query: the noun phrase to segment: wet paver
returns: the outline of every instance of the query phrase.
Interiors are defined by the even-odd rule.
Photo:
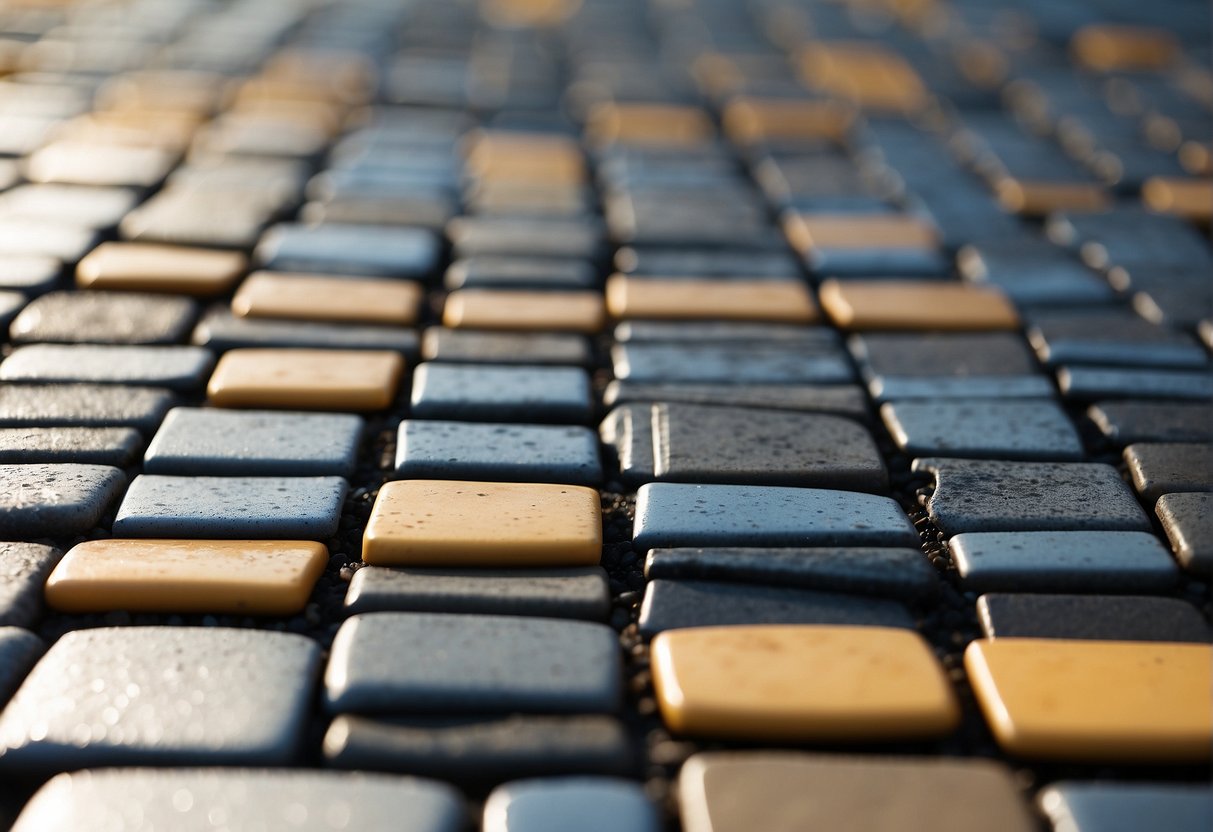
[[[1100,401],[1090,406],[1088,416],[1102,434],[1111,442],[1123,446],[1138,442],[1213,442],[1213,426],[1208,418],[1209,408],[1206,404],[1187,402],[1123,401]]]
[[[427,361],[481,364],[514,364],[587,366],[592,363],[593,353],[590,343],[584,336],[570,333],[530,332],[522,333],[452,329],[444,327],[429,327],[424,333],[421,347],[422,357]]]
[[[0,428],[0,463],[56,463],[73,462],[123,467],[129,464],[143,448],[144,442],[139,432],[132,428],[82,428],[64,427],[46,428],[33,427],[29,428]]]
[[[1122,398],[1195,400],[1205,402],[1213,401],[1213,379],[1206,370],[1133,369],[1077,366],[1062,366],[1057,371],[1058,384],[1065,398],[1081,401]]]
[[[418,338],[415,330],[392,326],[290,321],[270,319],[241,318],[221,309],[212,311],[201,320],[191,335],[193,343],[219,351],[243,348],[288,348],[362,350],[376,351],[389,350],[413,357],[418,351]]]
[[[870,419],[868,399],[861,387],[848,384],[813,385],[797,384],[723,384],[640,382],[615,380],[608,385],[604,393],[604,403],[609,407],[636,402],[657,402],[732,407],[748,407],[776,410],[833,413],[864,422]]]
[[[1124,452],[1124,459],[1136,490],[1147,504],[1151,504],[1164,494],[1213,490],[1213,485],[1209,481],[1209,474],[1213,469],[1213,444],[1203,443],[1139,443],[1128,446]]]
[[[593,411],[589,379],[585,370],[573,367],[507,366],[471,364],[446,364],[427,362],[418,366],[414,374],[411,401],[411,413],[415,418],[488,421],[545,422],[586,422]]]
[[[1169,541],[1176,558],[1186,571],[1207,575],[1213,572],[1213,493],[1179,493],[1162,495],[1156,504],[1155,512]]]
[[[108,466],[73,463],[31,464],[0,465],[0,535],[27,539],[48,536],[68,536],[85,532],[94,527],[122,492],[127,479],[121,470]]]
[[[486,799],[483,816],[483,832],[559,832],[574,826],[586,832],[658,832],[661,828],[658,811],[639,784],[627,780],[600,778],[557,777],[553,778],[514,781],[498,787]]]
[[[424,229],[334,224],[328,223],[317,227],[295,224],[284,224],[273,227],[263,235],[255,251],[256,259],[266,267],[275,271],[396,277],[420,277],[432,272],[437,266],[440,254],[439,241],[433,233]]]
[[[40,342],[142,344],[165,344],[184,341],[196,316],[196,303],[186,298],[131,292],[98,292],[94,293],[50,292],[31,301],[13,321],[10,327],[10,338],[17,343]]]
[[[54,547],[24,542],[2,542],[0,546],[0,627],[31,627],[41,615],[43,608],[43,587],[47,577],[63,553]]]
[[[1041,360],[1053,366],[1094,364],[1115,367],[1204,367],[1210,359],[1195,338],[1179,331],[1151,323],[1128,311],[1085,311],[1077,313],[1053,313],[1032,315],[1028,338]]]
[[[149,436],[155,430],[175,400],[171,391],[159,388],[77,384],[55,385],[0,385],[0,425],[7,427],[99,427],[130,426]]]
[[[398,429],[395,473],[404,478],[468,479],[595,485],[603,479],[597,439],[590,429],[579,426],[562,426],[403,420]]]
[[[1048,638],[1123,641],[1191,642],[1201,643],[1213,640],[1213,631],[1195,606],[1180,599],[1143,596],[1006,593],[989,593],[978,598],[977,611],[984,635],[988,638]]]
[[[615,378],[635,382],[707,383],[740,385],[770,383],[779,384],[825,384],[850,382],[853,378],[852,366],[837,347],[806,349],[798,344],[692,343],[628,343],[615,346],[612,351]]]
[[[198,389],[204,385],[214,365],[214,358],[210,350],[189,346],[144,346],[32,344],[18,348],[0,364],[0,382],[41,383],[100,383],[160,387],[181,391]]]
[[[1051,401],[1013,401],[977,400],[966,402],[911,401],[887,402],[881,409],[881,415],[897,446],[907,454],[1011,460],[1081,460],[1084,454],[1082,442],[1077,431],[1064,411]]]
[[[1055,394],[1052,381],[1040,372],[1035,358],[1021,337],[1011,333],[951,334],[932,334],[867,333],[851,338],[848,344],[858,363],[872,395],[879,401],[910,399],[951,399],[1051,397]]]

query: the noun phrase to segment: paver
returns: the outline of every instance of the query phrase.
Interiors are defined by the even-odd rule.
[[[69,427],[47,428],[0,428],[0,463],[54,463],[73,462],[123,467],[129,464],[143,448],[144,441],[138,431],[132,428],[73,428]]]
[[[934,475],[935,487],[927,506],[931,518],[948,536],[964,532],[1036,531],[1149,531],[1149,523],[1132,492],[1111,465],[1092,463],[1030,463],[932,458],[919,458],[913,462],[913,471]]]
[[[806,326],[794,323],[774,323],[762,321],[728,320],[661,320],[629,319],[619,323],[613,331],[617,342],[705,342],[709,343],[739,341],[759,343],[793,341],[808,347],[834,347],[842,343],[838,333],[828,326]]]
[[[605,625],[589,622],[511,616],[457,615],[437,613],[376,613],[349,617],[337,633],[325,678],[324,706],[332,713],[392,714],[409,715],[425,713],[602,713],[614,711],[620,705],[622,690],[621,658],[615,632]]]
[[[0,707],[5,706],[44,649],[44,645],[41,639],[33,633],[16,626],[0,626]]]
[[[968,331],[1017,329],[1020,323],[1014,307],[1002,292],[996,289],[949,282],[919,282],[900,280],[844,282],[832,279],[822,283],[819,293],[822,306],[835,324],[842,328],[861,331],[883,330]]]
[[[16,348],[0,365],[0,382],[69,383],[99,383],[162,387],[182,392],[203,387],[214,365],[214,357],[210,351],[199,347],[181,346],[144,346],[77,344],[32,344]]]
[[[856,215],[834,214],[817,215],[792,213],[784,221],[784,230],[793,247],[801,253],[810,268],[819,274],[840,275],[874,275],[878,274],[927,275],[947,273],[946,259],[940,250],[938,230],[921,218],[904,214],[878,213]]]
[[[131,426],[147,434],[154,431],[174,401],[171,391],[158,388],[76,384],[31,385],[0,385],[0,425],[7,427],[92,427]]]
[[[1208,404],[1187,402],[1122,401],[1103,401],[1090,405],[1087,415],[1104,436],[1117,445],[1123,446],[1138,442],[1207,442],[1213,440],[1213,427],[1208,420]]]
[[[486,364],[447,364],[425,361],[414,372],[410,411],[415,418],[488,421],[537,422],[586,422],[593,411],[589,379],[585,370],[573,367],[505,366]]]
[[[418,350],[418,338],[415,330],[392,326],[289,321],[270,319],[239,318],[224,310],[214,310],[201,320],[193,332],[191,342],[219,351],[243,348],[294,348],[393,351],[412,357]]]
[[[765,280],[730,281],[682,278],[669,279],[634,277],[616,273],[606,284],[606,302],[611,315],[620,319],[664,319],[753,320],[778,322],[813,323],[819,316],[815,301],[804,284],[783,280]]]
[[[897,628],[812,625],[769,625],[761,626],[700,627],[658,634],[651,647],[654,684],[663,722],[676,734],[719,739],[797,741],[872,741],[935,737],[949,734],[959,722],[960,709],[942,667],[924,640],[913,631]]]
[[[571,333],[531,332],[502,332],[452,329],[444,327],[430,327],[425,330],[422,341],[422,357],[427,361],[454,363],[495,364],[566,365],[587,366],[592,363],[593,353],[589,340],[583,336]]]
[[[406,420],[399,423],[395,469],[398,475],[405,478],[466,479],[595,485],[603,479],[596,435],[586,427]]]
[[[210,402],[218,407],[303,409],[357,411],[383,410],[392,404],[404,369],[404,359],[395,352],[309,349],[239,349],[227,351],[219,361],[206,388]]]
[[[515,217],[476,217],[466,216],[453,219],[447,226],[446,233],[452,243],[454,255],[458,258],[493,256],[538,256],[558,258],[597,259],[603,247],[603,231],[599,222],[581,219],[543,220]]]
[[[41,614],[43,607],[43,588],[46,579],[63,553],[58,549],[40,544],[17,542],[2,542],[0,546],[0,627],[32,627]]]
[[[68,225],[44,219],[29,219],[18,217],[0,217],[0,251],[7,255],[26,255],[51,257],[66,262],[74,262],[86,254],[97,242],[98,234],[93,229]]]
[[[1155,512],[1169,541],[1176,558],[1185,570],[1206,575],[1213,571],[1213,495],[1206,493],[1164,494],[1156,503]]]
[[[1038,828],[1009,769],[989,760],[830,755],[778,750],[737,752],[700,752],[688,760],[679,774],[680,814],[685,832],[742,832],[755,828],[783,832],[815,828],[846,828],[860,832],[890,832],[909,818],[939,832],[961,832],[978,827],[995,832],[1029,832]],[[951,785],[946,799],[941,799],[934,787],[942,781]]]
[[[1137,443],[1125,448],[1124,459],[1136,489],[1146,503],[1151,504],[1164,494],[1184,492],[1207,491],[1213,489],[1209,481],[1209,472],[1213,470],[1213,445],[1206,443]]]
[[[625,780],[602,778],[555,777],[546,779],[518,780],[500,786],[489,795],[484,806],[483,832],[558,832],[573,826],[588,832],[658,832],[661,827],[657,810],[638,784]]]
[[[1116,294],[1106,280],[1071,255],[1038,236],[1029,239],[987,240],[962,248],[958,255],[958,268],[965,279],[977,284],[989,284],[999,287],[1016,305],[1047,307],[1056,304],[1097,304],[1114,302]]]
[[[410,280],[315,275],[259,271],[249,275],[241,284],[231,301],[234,314],[246,317],[358,322],[408,326],[415,323],[423,294],[420,284]]]
[[[801,268],[789,252],[781,251],[717,251],[703,248],[683,247],[627,247],[616,250],[614,265],[621,272],[627,274],[671,276],[685,275],[708,278],[728,278],[742,274],[758,278],[801,279]]]
[[[1040,313],[1032,315],[1027,336],[1042,361],[1054,366],[1059,365],[1089,364],[1122,367],[1144,366],[1151,367],[1203,367],[1208,364],[1209,358],[1194,337],[1178,331],[1153,324],[1130,312],[1115,310],[1109,311],[1085,310],[1079,313]]]
[[[635,382],[708,383],[713,384],[824,384],[850,382],[853,377],[852,367],[840,350],[830,347],[807,350],[798,344],[782,345],[687,343],[628,343],[615,346],[611,351],[615,378]]]
[[[765,409],[833,413],[864,422],[870,419],[867,397],[861,388],[855,385],[747,384],[743,385],[636,382],[624,380],[610,382],[604,393],[604,404],[610,407],[637,402],[655,402],[761,408]]]
[[[432,232],[421,229],[352,225],[328,224],[316,227],[294,224],[272,226],[263,236],[255,251],[256,259],[266,267],[276,271],[397,277],[420,277],[432,272],[437,265],[439,256],[438,240]]]
[[[31,301],[14,320],[10,327],[10,337],[14,342],[24,343],[40,341],[74,343],[165,344],[183,341],[196,315],[196,306],[190,299],[142,293],[112,292],[94,293],[50,292]]]
[[[241,615],[292,615],[301,611],[328,561],[328,551],[323,544],[304,541],[259,541],[106,539],[79,543],[64,555],[48,579],[45,590],[47,605],[61,612],[82,613],[118,610],[174,613],[227,613]]]
[[[595,291],[543,291],[476,289],[463,289],[450,293],[446,298],[442,321],[446,327],[512,331],[540,331],[595,333],[602,329],[605,321],[605,312],[601,296]]]
[[[130,242],[106,242],[94,249],[79,262],[76,269],[76,282],[80,288],[173,293],[206,297],[226,293],[247,269],[247,259],[241,252]]]
[[[362,418],[352,414],[300,413],[277,411],[230,411],[208,408],[174,408],[168,414],[144,454],[144,472],[151,474],[230,476],[236,475],[309,476],[335,475],[348,477],[353,474],[364,425]]]
[[[39,295],[47,292],[56,287],[59,281],[62,264],[57,258],[38,255],[12,255],[0,254],[0,287],[10,290],[16,290],[28,295]]]
[[[9,189],[0,196],[0,215],[44,220],[101,230],[114,227],[137,202],[137,194],[126,188],[92,187],[66,185],[26,184]]]
[[[466,813],[457,790],[436,781],[368,773],[344,773],[298,770],[252,770],[209,768],[120,768],[80,771],[54,777],[39,790],[19,817],[15,832],[61,832],[86,827],[150,830],[161,827],[185,830],[204,829],[219,818],[233,829],[276,828],[347,828],[376,832],[456,832],[464,827]],[[132,806],[138,808],[138,821],[131,821]]]
[[[1213,647],[1207,645],[1116,641],[1081,641],[1009,638],[971,642],[965,652],[965,668],[987,722],[1001,748],[1017,757],[1071,761],[1114,762],[1198,763],[1208,760],[1213,743],[1213,717],[1208,708],[1208,690],[1213,681]]]
[[[99,766],[136,765],[286,765],[294,760],[302,737],[320,661],[320,649],[312,640],[294,634],[237,629],[157,626],[76,630],[65,634],[46,651],[0,716],[0,765],[8,772],[51,772]],[[165,658],[174,654],[189,658],[166,663]]]
[[[478,288],[548,289],[567,289],[592,288],[598,285],[599,279],[591,263],[586,260],[520,256],[483,256],[454,261],[445,273],[444,282],[447,289]]]
[[[1213,379],[1206,370],[1190,370],[1130,369],[1076,366],[1059,367],[1057,374],[1059,387],[1066,398],[1082,401],[1122,398],[1198,400],[1204,402],[1213,401]]]
[[[72,463],[52,464],[31,464],[0,465],[0,533],[6,537],[31,538],[80,534],[94,527],[121,493],[127,481],[121,470],[108,466]]]
[[[1082,442],[1067,414],[1051,401],[1008,401],[984,400],[943,402],[910,400],[885,403],[881,409],[881,415],[897,446],[908,454],[1012,460],[1081,460],[1084,454]]]
[[[1075,832],[1124,832],[1157,824],[1176,832],[1201,832],[1213,824],[1213,799],[1204,785],[1194,784],[1154,782],[1138,783],[1120,783],[1072,781],[1067,780],[1047,786],[1038,795],[1037,802],[1056,832],[1069,828]]]
[[[764,486],[652,483],[638,488],[632,546],[639,551],[655,548],[707,546],[766,546],[789,547],[846,545],[853,546],[918,546],[919,537],[898,505],[888,497],[834,490]]]
[[[336,532],[343,502],[348,486],[341,477],[189,477],[144,474],[134,479],[115,517],[113,531],[116,536],[145,537],[169,537],[287,539],[326,539]]]
[[[177,153],[162,148],[112,144],[102,144],[70,139],[61,139],[45,145],[27,159],[25,173],[32,182],[101,186],[150,187],[163,179],[177,160]]]
[[[1089,639],[1111,641],[1207,642],[1213,640],[1213,632],[1196,607],[1180,599],[1142,596],[1063,595],[1012,593],[989,593],[978,598],[977,611],[984,635],[988,638],[1038,638]]]

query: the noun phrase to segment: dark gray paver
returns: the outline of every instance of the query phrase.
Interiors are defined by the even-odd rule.
[[[8,255],[0,254],[0,288],[19,291],[28,296],[42,294],[55,288],[58,283],[63,264],[57,258],[33,255]]]
[[[654,343],[622,343],[612,349],[612,359],[616,378],[636,382],[674,382],[745,385],[758,383],[817,384],[845,383],[853,379],[852,366],[839,348],[807,349],[800,344],[700,343]]]
[[[232,830],[277,829],[320,830],[348,829],[363,832],[457,832],[465,828],[466,811],[461,796],[451,786],[433,781],[376,774],[288,770],[119,768],[75,772],[54,777],[36,793],[19,818],[15,832],[68,832],[85,828],[143,832],[165,829],[193,832],[221,827]]]
[[[1162,495],[1155,506],[1155,512],[1163,527],[1176,558],[1185,570],[1206,575],[1213,573],[1213,493],[1179,493]]]
[[[594,288],[600,283],[597,272],[591,263],[585,260],[519,256],[484,256],[457,260],[445,271],[444,282],[447,289],[476,288],[552,289],[571,289]]]
[[[196,304],[188,298],[140,293],[116,292],[52,292],[32,300],[13,321],[9,329],[11,339],[17,343],[40,342],[131,344],[165,344],[183,341],[196,315]]]
[[[113,526],[115,536],[150,537],[273,538],[323,540],[336,532],[348,484],[341,477],[261,477],[169,476],[144,474],[135,478],[118,510]]]
[[[61,385],[0,385],[0,427],[97,427],[130,426],[150,436],[174,402],[172,393],[164,389],[102,385],[65,384]]]
[[[920,550],[912,548],[833,547],[811,548],[680,548],[651,550],[646,557],[645,574],[649,580],[663,578],[751,583],[906,599],[933,597],[937,592],[939,584],[934,570]]]
[[[197,389],[205,385],[214,364],[214,358],[209,350],[188,346],[133,346],[34,344],[18,348],[0,364],[0,382],[37,382],[100,383],[163,387],[181,391]]]
[[[59,771],[109,765],[281,765],[293,761],[303,732],[322,651],[314,642],[300,635],[243,629],[166,627],[76,629],[60,638],[38,662],[0,717],[0,766],[8,772]]]
[[[1209,405],[1186,402],[1126,401],[1101,401],[1088,408],[1088,416],[1104,436],[1120,446],[1138,442],[1213,442],[1213,422],[1209,418]]]
[[[578,774],[633,774],[637,767],[637,753],[623,724],[613,717],[599,715],[543,716],[514,714],[502,717],[421,717],[393,720],[341,715],[334,719],[324,739],[323,750],[328,765],[339,768],[387,770],[478,784],[493,784],[521,777]]]
[[[1180,599],[1142,596],[1126,596],[1008,593],[990,593],[978,598],[977,611],[984,635],[989,638],[1040,638],[1207,643],[1213,639],[1213,632],[1196,607]]]
[[[659,832],[661,825],[657,810],[638,783],[618,779],[561,777],[516,781],[500,786],[488,796],[484,809],[483,832],[562,832],[575,828],[584,832]]]
[[[345,598],[345,611],[350,614],[387,611],[460,613],[564,618],[605,619],[610,609],[609,585],[605,571],[600,567],[493,570],[471,569],[448,570],[413,568],[386,568],[366,566],[355,572]]]
[[[887,487],[887,472],[870,433],[858,423],[838,416],[790,411],[659,403],[626,405],[613,410],[599,429],[604,443],[614,449],[625,485],[656,481],[758,484],[840,488],[850,490],[879,491]]]
[[[24,679],[28,671],[32,667],[44,648],[42,640],[27,630],[14,626],[0,626],[0,709],[5,705]]]
[[[1116,293],[1105,279],[1070,254],[1041,238],[1038,244],[1029,244],[1022,236],[1004,241],[988,240],[962,248],[958,254],[958,265],[963,277],[973,282],[997,286],[1018,306],[1048,306],[1058,304],[1080,305],[1115,302]]]
[[[921,458],[913,461],[912,470],[934,474],[935,489],[928,502],[929,516],[947,536],[964,532],[1094,530],[1117,531],[1149,531],[1149,522],[1131,490],[1111,465],[1091,463],[1053,463]]]
[[[150,474],[245,476],[349,476],[353,473],[364,424],[360,417],[350,414],[304,413],[284,411],[241,411],[201,408],[173,408],[148,446],[144,460],[144,471]]]
[[[1122,367],[1202,367],[1208,364],[1208,355],[1193,336],[1176,330],[1154,324],[1127,310],[1114,308],[1109,310],[1084,310],[1079,312],[1039,313],[1032,316],[1027,336],[1040,359],[1052,366],[1089,364]]]
[[[819,592],[801,589],[726,583],[658,579],[648,581],[640,613],[639,626],[642,635],[649,638],[665,630],[690,627],[770,624],[814,624],[878,626],[914,628],[914,620],[905,607],[895,601],[829,592]]]
[[[652,483],[638,488],[633,540],[635,550],[704,546],[765,546],[792,547],[844,545],[853,546],[918,546],[920,539],[901,508],[891,498],[846,491],[765,486]]]
[[[584,422],[589,419],[593,408],[589,378],[585,370],[571,367],[511,366],[427,363],[418,366],[414,374],[411,401],[411,414],[418,418],[488,421],[541,422]]]
[[[608,407],[635,402],[660,402],[792,410],[800,411],[834,413],[866,422],[870,417],[867,395],[859,386],[848,385],[749,384],[743,385],[721,384],[697,384],[620,381],[612,381],[605,390],[604,402]]]
[[[1199,400],[1206,403],[1213,400],[1213,375],[1204,370],[1131,369],[1101,367],[1063,366],[1057,372],[1059,387],[1066,398],[1084,401],[1110,398]]]
[[[338,630],[325,679],[325,705],[331,712],[380,714],[532,712],[611,712],[619,706],[622,692],[621,659],[615,632],[603,624],[540,618],[422,613],[375,613],[350,617]]]
[[[456,218],[448,224],[446,232],[457,258],[505,255],[510,256],[536,256],[590,260],[597,259],[604,250],[605,230],[599,220],[574,218],[566,219],[544,218],[465,216]]]
[[[717,251],[712,249],[680,247],[628,247],[617,250],[614,260],[616,268],[625,273],[667,276],[685,275],[691,277],[730,277],[743,274],[750,277],[799,279],[803,270],[792,255],[783,251]]]
[[[139,432],[132,428],[0,428],[0,463],[55,463],[72,462],[123,467],[132,462],[143,446],[143,440]]]
[[[424,276],[435,269],[440,254],[439,242],[435,234],[425,229],[354,225],[326,224],[315,227],[295,224],[281,224],[271,228],[263,235],[255,253],[258,260],[271,270],[329,274],[376,275],[399,277]]]
[[[512,333],[431,327],[425,331],[422,341],[422,357],[428,361],[496,364],[589,365],[594,357],[588,338],[570,333]]]
[[[560,483],[596,486],[603,478],[597,438],[589,428],[578,426],[527,425],[416,420],[403,420],[398,429],[396,472],[400,477],[499,481]]]
[[[63,552],[52,547],[32,543],[16,542],[2,542],[0,546],[0,626],[30,627],[41,614],[43,607],[43,588],[47,578],[61,557]]]
[[[898,447],[908,454],[1014,460],[1082,460],[1083,446],[1078,433],[1064,411],[1055,403],[1045,400],[1015,401],[983,400],[940,402],[915,400],[886,403],[881,407],[881,415]]]
[[[26,539],[47,536],[64,537],[82,533],[94,527],[125,486],[126,478],[121,470],[108,466],[71,463],[51,464],[31,463],[0,465],[0,535]]]
[[[1213,826],[1213,797],[1206,784],[1099,782],[1064,781],[1045,787],[1038,796],[1038,803],[1056,832],[1134,832],[1145,829],[1165,829],[1171,832],[1205,832]]]
[[[745,342],[794,342],[809,347],[836,347],[842,345],[838,332],[830,328],[765,322],[636,320],[620,322],[613,331],[618,342],[694,342],[711,343],[736,341]]]
[[[1213,490],[1210,477],[1213,472],[1213,443],[1139,443],[1128,446],[1124,452],[1124,459],[1136,489],[1146,503],[1151,504],[1164,494]]]
[[[1178,570],[1162,544],[1152,533],[1116,531],[1047,531],[1043,532],[975,532],[956,535],[948,543],[964,589],[972,591],[1044,592],[1075,591],[1147,592],[1170,590],[1178,580]]]
[[[192,343],[218,351],[249,347],[386,350],[401,352],[407,356],[416,356],[418,349],[418,336],[414,330],[400,327],[343,323],[339,324],[236,317],[226,310],[215,310],[206,315],[195,328],[191,337]]]

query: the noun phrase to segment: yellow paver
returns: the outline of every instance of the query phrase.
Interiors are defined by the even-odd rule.
[[[999,179],[995,187],[998,202],[1006,211],[1027,216],[1042,217],[1053,212],[1085,213],[1103,211],[1111,206],[1112,201],[1106,189],[1096,183],[1030,181],[1008,178]]]
[[[606,288],[607,307],[612,316],[623,319],[714,320],[769,321],[796,323],[811,323],[819,319],[819,312],[810,292],[804,284],[796,281],[754,280],[715,280],[639,278],[616,273],[608,280]]]
[[[121,242],[106,242],[97,247],[79,262],[76,272],[76,282],[81,288],[163,292],[201,296],[211,296],[227,292],[248,267],[247,257],[238,252],[145,243]]]
[[[1144,182],[1142,190],[1142,199],[1146,206],[1153,211],[1172,214],[1187,219],[1208,223],[1213,217],[1213,178],[1153,177]]]
[[[591,111],[586,127],[586,136],[596,144],[627,144],[649,146],[686,147],[701,144],[714,136],[715,130],[706,112],[698,107],[683,105],[638,103],[608,103],[599,105]]]
[[[1170,65],[1180,56],[1179,42],[1173,34],[1161,28],[1117,25],[1113,24],[1094,24],[1082,28],[1073,36],[1070,46],[1072,54],[1078,62],[1090,69],[1103,72],[1122,71],[1145,71],[1162,69]]]
[[[222,407],[291,408],[346,411],[367,411],[384,409],[393,402],[404,367],[404,360],[398,353],[383,351],[297,349],[237,349],[225,353],[218,363],[207,388],[210,403]]]
[[[339,277],[305,274],[266,272],[254,272],[242,283],[232,299],[232,312],[238,316],[406,325],[416,323],[423,292],[419,284],[413,281],[370,278]]]
[[[828,280],[820,285],[819,298],[824,309],[837,326],[853,330],[936,330],[959,331],[1004,330],[1019,328],[1019,319],[1015,307],[1001,291],[994,287],[937,281],[880,280],[846,281]]]
[[[605,310],[602,295],[591,291],[524,291],[481,289],[465,289],[452,292],[446,299],[442,321],[446,327],[515,331],[567,331],[593,334],[601,331],[605,321]]]
[[[806,215],[791,212],[784,221],[785,232],[792,245],[803,254],[820,249],[863,249],[873,247],[888,249],[933,250],[939,247],[939,235],[934,226],[918,217],[902,214],[843,215],[829,214]]]

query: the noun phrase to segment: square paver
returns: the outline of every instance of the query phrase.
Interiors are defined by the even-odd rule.
[[[124,467],[132,462],[143,448],[144,442],[139,432],[132,428],[73,428],[69,427],[47,428],[0,428],[0,463],[56,463],[73,462]]]
[[[120,495],[127,481],[121,470],[108,466],[72,463],[57,464],[0,464],[0,535],[17,538],[60,537],[84,533],[96,525],[110,506]]]
[[[161,292],[205,297],[219,295],[228,291],[248,268],[247,258],[237,251],[185,247],[133,242],[106,242],[94,249],[79,262],[75,273],[78,287],[90,289]]]
[[[411,401],[411,413],[415,418],[487,421],[542,422],[587,422],[593,410],[589,377],[585,370],[573,367],[503,366],[484,364],[446,364],[427,362],[418,366],[414,374]]]
[[[423,292],[419,283],[408,280],[344,277],[259,271],[247,276],[231,300],[233,313],[242,317],[335,321],[408,326],[416,323]]]
[[[275,271],[396,277],[420,277],[432,272],[437,265],[440,252],[438,239],[432,232],[422,229],[373,226],[329,224],[313,227],[295,224],[283,224],[272,227],[264,234],[256,249],[256,260]]]
[[[486,832],[539,832],[575,826],[589,832],[659,832],[661,825],[657,809],[639,784],[619,779],[574,777],[556,777],[544,779],[520,780],[498,787],[488,797],[485,804],[482,829]]]
[[[1008,593],[989,593],[978,598],[977,611],[983,633],[988,638],[1040,638],[1207,643],[1213,639],[1213,632],[1197,608],[1181,599],[1142,596]]]
[[[393,326],[282,320],[238,317],[223,309],[215,309],[205,316],[194,329],[191,339],[193,343],[219,351],[246,348],[285,348],[393,351],[412,357],[418,353],[418,337],[414,330]]]
[[[17,343],[40,342],[140,344],[163,344],[183,342],[196,316],[196,305],[186,298],[140,293],[112,292],[52,292],[31,301],[13,321],[10,327],[10,338]]]
[[[48,382],[121,384],[160,387],[182,391],[198,389],[204,385],[214,365],[214,357],[210,351],[199,347],[183,346],[145,346],[32,344],[18,348],[0,364],[0,382]]]
[[[404,359],[397,353],[380,351],[287,349],[239,349],[224,353],[206,387],[210,402],[219,407],[304,409],[363,411],[383,410],[393,403],[404,368]]]
[[[596,434],[586,427],[404,420],[398,428],[396,473],[405,478],[463,479],[596,485],[603,479]]]
[[[1051,401],[1018,401],[975,400],[950,402],[920,401],[900,401],[883,404],[881,415],[895,443],[906,454],[1012,460],[1081,460],[1085,454],[1079,434],[1064,411]]]
[[[47,577],[62,555],[61,551],[55,548],[38,544],[18,542],[2,542],[0,546],[0,626],[30,628],[41,615],[43,607],[43,588]]]

